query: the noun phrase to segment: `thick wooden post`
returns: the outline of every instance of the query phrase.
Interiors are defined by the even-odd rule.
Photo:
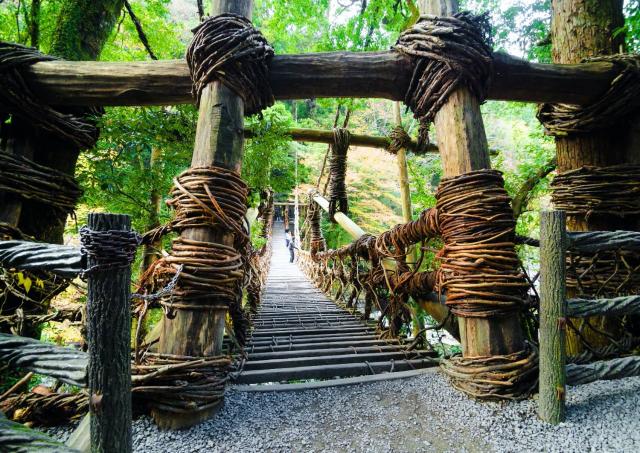
[[[88,278],[87,321],[87,333],[89,360],[88,369],[88,388],[90,397],[91,451],[95,453],[124,453],[132,451],[132,437],[131,424],[132,414],[131,391],[131,359],[130,355],[131,333],[130,292],[131,270],[129,266],[125,268],[97,270],[91,271]],[[131,224],[129,216],[112,214],[93,213],[88,216],[88,226],[92,231],[131,231]],[[98,264],[90,255],[87,264],[89,269]]]
[[[566,217],[564,211],[542,211],[541,216],[540,249],[540,274],[541,278],[540,299],[540,326],[539,330],[540,342],[539,370],[540,374],[538,404],[538,415],[544,421],[555,424],[564,420],[565,416],[566,357],[565,348],[565,330],[564,325],[566,313],[565,278],[565,250],[567,242],[566,231]]]
[[[478,100],[472,95],[468,89],[463,87],[458,89],[450,95],[449,99],[436,115],[434,122],[445,177],[451,177],[477,170],[490,168],[490,154]],[[524,346],[524,340],[518,316],[495,318],[458,318],[464,357],[481,357],[508,354],[522,350]],[[419,4],[420,12],[442,16],[454,15],[458,10],[457,0],[420,0]]]
[[[203,89],[200,101],[195,143],[191,167],[219,166],[240,173],[242,162],[244,139],[244,106],[241,98],[217,81],[209,84]],[[208,310],[177,310],[175,319],[164,318],[158,349],[160,353],[196,357],[221,355],[227,308],[212,308]],[[153,414],[158,425],[164,428],[178,428],[191,426],[209,418],[218,408],[214,407],[206,410],[184,413],[178,419],[175,414],[165,413],[154,409]],[[232,234],[215,227],[185,229],[181,236],[193,240],[218,243],[233,247],[234,238]],[[228,12],[251,18],[252,0],[212,0],[212,16]],[[203,300],[203,305],[209,303]]]

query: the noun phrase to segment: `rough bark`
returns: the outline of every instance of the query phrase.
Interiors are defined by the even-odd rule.
[[[149,62],[81,62],[65,61],[37,63],[28,69],[28,79],[35,93],[45,102],[56,105],[167,105],[193,103],[189,73],[185,60],[165,60]],[[397,52],[380,52],[332,52],[297,55],[276,55],[271,62],[271,84],[275,97],[280,100],[331,97],[381,98],[403,101],[412,73],[411,61]],[[572,65],[556,65],[533,63],[501,53],[495,53],[494,78],[488,94],[489,99],[534,102],[552,102],[583,103],[591,101],[607,90],[611,81],[619,73],[611,63],[601,62]]]
[[[123,0],[64,0],[56,24],[49,52],[67,60],[93,60],[97,59],[118,17],[123,5]],[[43,241],[53,243],[61,243],[67,216],[61,215],[50,207],[31,202],[24,202],[19,227],[25,232]],[[34,161],[69,174],[73,175],[80,150],[67,142],[41,131],[31,129],[30,133],[35,145]]]
[[[200,102],[194,149],[191,167],[216,166],[240,172],[244,150],[243,124],[244,116],[244,106],[240,97],[218,82],[213,82],[206,86],[202,93]],[[162,353],[187,356],[212,356],[221,355],[227,309],[213,308],[207,311],[197,310],[177,310],[174,319],[164,318],[158,349]],[[160,427],[174,429],[191,426],[210,417],[218,408],[183,413],[180,417],[154,409],[153,416]],[[181,233],[183,237],[193,240],[218,243],[233,247],[234,235],[218,228],[187,228]],[[251,18],[253,4],[251,0],[212,0],[212,15],[231,12]],[[213,301],[203,301],[205,305]]]
[[[88,372],[88,388],[90,397],[91,435],[92,453],[128,452],[132,451],[132,438],[131,423],[132,417],[130,344],[131,338],[130,289],[131,270],[129,266],[125,268],[92,271],[88,279],[87,308],[87,334],[89,359]],[[110,214],[89,214],[88,221],[89,228],[98,231],[116,230],[128,232],[131,228],[130,216]],[[88,269],[97,264],[93,258],[89,257]]]
[[[538,405],[538,414],[543,421],[555,424],[562,422],[565,417],[565,391],[566,382],[565,365],[566,361],[564,320],[566,308],[565,293],[565,277],[566,217],[563,211],[541,212],[541,223],[540,260],[541,264],[540,311],[540,335],[539,363],[540,375]]]
[[[621,52],[624,40],[624,35],[614,36],[614,31],[625,23],[622,8],[622,0],[552,0],[552,21],[551,28],[553,59],[554,63],[575,64],[588,57],[611,54]],[[558,171],[563,172],[587,165],[606,166],[634,161],[627,148],[628,131],[623,126],[578,136],[556,138],[556,147]],[[593,215],[588,219],[583,216],[571,216],[566,220],[569,231],[610,230],[622,229],[631,230],[637,229],[637,219],[632,216],[624,217]],[[589,321],[599,329],[617,336],[620,332],[620,323],[611,319],[597,318]],[[578,354],[584,349],[577,335],[570,331],[567,336],[567,350],[570,355]],[[593,347],[602,347],[608,343],[608,339],[587,328],[585,335]],[[567,296],[574,297],[571,291]]]
[[[478,101],[465,87],[456,90],[450,95],[446,103],[437,113],[434,122],[445,176],[455,176],[476,170],[490,168],[490,156],[485,131]],[[511,316],[498,318],[458,318],[464,357],[486,357],[496,355],[510,354],[522,350],[524,346],[524,338],[517,314]],[[451,15],[457,11],[457,2],[453,0],[431,2],[427,0],[422,0],[417,3],[421,12],[437,15]]]

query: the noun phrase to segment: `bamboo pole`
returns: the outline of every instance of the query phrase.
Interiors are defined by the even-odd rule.
[[[566,214],[562,211],[543,211],[541,215],[540,248],[540,274],[541,278],[540,297],[540,324],[539,333],[540,341],[538,414],[543,421],[554,424],[562,422],[565,418],[566,366],[565,337],[564,323],[566,318],[565,257],[565,248],[567,243],[566,228]]]

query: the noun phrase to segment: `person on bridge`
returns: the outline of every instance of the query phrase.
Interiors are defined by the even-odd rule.
[[[295,237],[291,235],[291,239],[289,241],[288,246],[290,257],[290,263],[293,263],[295,258],[295,249],[298,249],[295,242]]]
[[[292,236],[289,229],[285,229],[285,239],[286,247],[288,248],[292,238]]]

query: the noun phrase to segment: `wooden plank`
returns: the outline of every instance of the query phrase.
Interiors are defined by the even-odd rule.
[[[239,384],[251,384],[269,382],[277,382],[302,379],[328,379],[336,377],[348,377],[371,374],[386,373],[392,371],[404,371],[432,366],[437,366],[440,362],[436,359],[428,359],[424,358],[422,359],[361,363],[357,363],[326,365],[249,371],[243,372],[238,376],[235,382]]]
[[[420,358],[421,354],[413,352],[406,352],[399,350],[393,351],[376,351],[368,353],[356,354],[322,355],[307,356],[291,358],[273,358],[261,360],[257,360],[251,359],[244,364],[243,371],[260,370],[309,366],[317,366],[337,364],[356,363],[363,363],[369,361],[384,361],[414,359]]]
[[[338,342],[333,342],[317,343],[319,342],[275,345],[253,347],[249,346],[247,350],[249,354],[256,352],[265,352],[288,351],[311,349],[321,349],[331,347],[350,347],[371,346],[378,345],[382,346],[389,345],[389,341],[385,340],[370,339],[370,340]]]
[[[276,392],[299,391],[304,391],[322,388],[347,386],[350,385],[358,385],[390,380],[403,379],[437,372],[438,368],[433,367],[397,372],[363,376],[358,376],[347,378],[341,378],[323,381],[305,382],[301,383],[283,384],[253,385],[234,385],[232,390],[246,392]]]
[[[563,322],[565,318],[565,299],[566,295],[565,280],[566,267],[565,258],[566,236],[566,217],[563,211],[543,211],[541,215],[540,250],[541,276],[540,299],[540,325],[539,332],[540,342],[539,359],[540,377],[538,403],[538,415],[543,421],[554,424],[562,422],[565,418],[565,402],[566,384],[565,365],[566,361],[565,344],[565,331]]]
[[[249,353],[249,361],[256,361],[278,359],[296,358],[307,357],[333,355],[331,356],[342,355],[364,354],[378,352],[398,351],[399,345],[377,345],[379,346],[359,347],[348,347],[334,348],[328,347],[325,349],[308,349],[289,351],[268,352],[260,353]]]
[[[57,105],[165,105],[192,103],[190,73],[184,60],[164,60],[139,62],[83,62],[57,61],[36,63],[27,70],[26,78],[33,91],[46,103]],[[280,100],[330,97],[379,98],[403,101],[413,68],[406,57],[392,51],[381,52],[333,52],[298,55],[276,55],[271,62],[271,84],[275,97]],[[604,62],[569,65],[533,63],[499,52],[495,56],[495,75],[489,93],[489,99],[538,102],[589,103],[606,91],[618,72],[612,64]]]

